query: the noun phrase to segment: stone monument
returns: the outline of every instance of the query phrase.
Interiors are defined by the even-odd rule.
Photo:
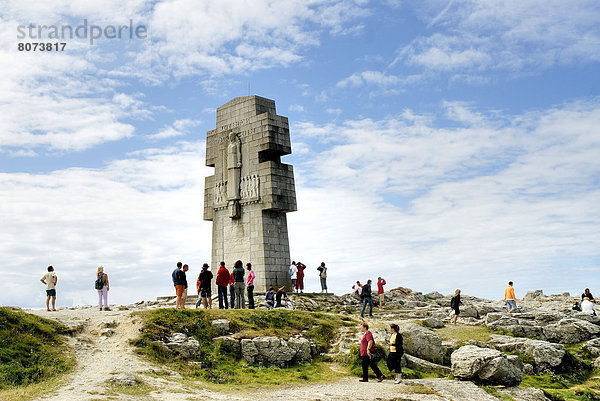
[[[251,263],[256,274],[255,292],[264,292],[271,286],[290,285],[289,269],[290,259],[286,212],[297,211],[294,179],[292,166],[281,162],[280,157],[291,153],[288,119],[276,114],[275,101],[257,96],[237,97],[217,109],[216,129],[207,132],[206,149],[206,165],[214,168],[214,175],[205,177],[204,220],[213,221],[212,238],[212,270],[215,275],[220,262],[224,260],[229,270],[237,259]]]

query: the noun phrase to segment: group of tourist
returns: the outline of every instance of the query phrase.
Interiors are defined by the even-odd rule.
[[[217,288],[218,300],[220,309],[229,309],[230,305],[232,309],[246,309],[246,293],[248,298],[248,309],[255,309],[254,296],[254,286],[255,274],[250,263],[246,263],[247,276],[242,261],[239,260],[235,262],[231,272],[226,267],[224,262],[220,262],[215,281]],[[197,307],[203,306],[208,309],[212,309],[212,286],[213,274],[209,269],[209,265],[204,263],[196,281],[196,285],[198,296],[195,306]],[[187,284],[186,273],[189,267],[178,261],[176,269],[172,273],[172,279],[176,295],[176,309],[184,309],[187,296]],[[229,298],[228,295],[228,286],[229,288]]]
[[[304,289],[304,281],[306,265],[299,261],[292,261],[289,269],[289,273],[292,285],[293,292],[297,292],[302,293]],[[321,288],[321,293],[327,293],[327,267],[323,261],[317,268],[319,276]]]
[[[368,382],[368,371],[370,366],[376,376],[378,382],[382,382],[385,378],[377,364],[382,359],[376,347],[374,338],[372,334],[369,330],[369,326],[366,322],[361,324],[361,330],[363,333],[360,344],[360,353],[362,368],[362,377],[358,382]],[[403,338],[399,331],[399,326],[395,324],[390,324],[389,329],[391,335],[388,344],[389,348],[389,352],[387,360],[387,366],[390,371],[396,374],[395,384],[400,384],[402,380],[401,360],[403,353]]]
[[[357,295],[361,298],[362,302],[361,317],[364,318],[364,315],[367,305],[369,306],[369,316],[372,317],[373,306],[372,295],[372,291],[371,286],[372,280],[368,279],[364,285],[359,282],[361,281],[356,281],[356,284],[352,286],[353,294]],[[378,277],[377,286],[377,292],[379,300],[379,307],[382,308],[384,301],[384,287],[387,283],[382,277]]]

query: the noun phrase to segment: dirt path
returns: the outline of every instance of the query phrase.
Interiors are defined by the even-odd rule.
[[[179,401],[201,400],[260,400],[264,399],[293,400],[457,400],[462,398],[455,398],[436,389],[432,382],[428,383],[410,379],[401,385],[394,385],[392,381],[360,383],[353,376],[331,383],[285,386],[269,390],[234,392],[236,390],[219,392],[206,387],[201,383],[182,379],[179,374],[152,364],[138,357],[128,342],[138,336],[141,322],[129,310],[101,311],[93,309],[65,309],[50,313],[38,310],[28,311],[44,317],[55,319],[67,325],[80,328],[81,332],[69,340],[76,354],[77,368],[63,380],[63,384],[58,391],[43,398],[48,401],[149,400]],[[142,385],[127,386],[127,381],[140,380]]]

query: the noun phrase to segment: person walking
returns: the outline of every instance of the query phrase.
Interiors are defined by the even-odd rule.
[[[450,305],[451,307],[454,311],[454,323],[456,326],[457,319],[460,313],[460,309],[459,308],[461,303],[460,294],[461,293],[460,289],[456,289],[454,296],[451,299]]]
[[[245,291],[244,276],[245,274],[242,261],[239,260],[235,262],[234,267],[232,274],[234,278],[235,304],[235,309],[245,309],[245,297],[244,293]]]
[[[396,373],[396,377],[395,384],[400,384],[402,380],[401,360],[403,353],[403,338],[399,331],[399,326],[396,324],[390,324],[390,331],[391,335],[389,343],[389,352],[387,362],[387,366],[390,372],[394,371]]]
[[[95,287],[98,293],[99,308],[101,312],[103,309],[103,303],[104,305],[104,311],[109,311],[110,309],[108,303],[108,297],[109,285],[108,274],[104,273],[103,266],[99,266],[97,269]]]
[[[362,379],[359,379],[359,382],[368,382],[368,368],[371,367],[377,378],[377,381],[380,382],[384,380],[384,376],[378,367],[376,362],[377,358],[375,357],[376,349],[374,339],[367,323],[362,323],[361,330],[364,333],[360,343],[360,354],[362,362]]]
[[[363,306],[361,312],[361,318],[364,318],[364,313],[367,305],[368,303],[370,307],[369,312],[369,317],[373,317],[372,311],[373,309],[372,295],[371,288],[371,282],[373,282],[369,279],[366,284],[362,287],[362,291],[361,296],[363,299]]]
[[[48,266],[47,271],[44,275],[40,280],[46,287],[46,294],[47,296],[46,301],[47,311],[56,311],[55,305],[56,299],[56,293],[57,275],[55,274],[53,266]],[[52,304],[52,309],[50,309],[50,300]]]
[[[219,309],[228,309],[228,303],[227,288],[230,278],[230,274],[225,266],[225,262],[222,261],[218,270],[216,279],[216,283],[218,291]]]
[[[321,262],[320,266],[316,269],[320,272],[319,273],[320,280],[322,291],[323,292],[327,293],[327,282],[326,284],[327,276],[327,267],[326,267],[324,262]]]
[[[198,299],[196,303],[196,308],[200,307],[200,303],[202,303],[205,309],[212,309],[212,295],[211,293],[212,283],[211,283],[213,276],[212,272],[209,269],[209,265],[206,263],[204,263],[201,271],[198,277],[198,281],[200,282],[200,286]]]
[[[298,270],[296,266],[296,262],[292,260],[292,264],[290,266],[290,271],[289,269],[291,280],[292,289],[295,293],[296,290],[296,288],[297,274]]]
[[[253,294],[254,288],[255,273],[252,269],[252,267],[251,263],[247,263],[246,266],[247,271],[248,269],[248,274],[246,280],[246,286],[248,298],[248,308],[251,309],[255,309],[254,298]]]
[[[177,262],[177,266],[175,270],[173,270],[172,275],[172,279],[175,290],[176,296],[176,309],[181,308],[183,302],[181,302],[184,289],[182,275],[182,262]]]
[[[386,281],[382,277],[378,277],[377,285],[378,289],[379,306],[380,310],[383,306],[384,296],[384,287],[382,286],[386,285]]]
[[[504,299],[508,309],[508,313],[512,313],[516,311],[517,308],[516,299],[513,286],[513,282],[509,280],[508,285],[508,286],[505,290],[505,295]]]
[[[296,292],[303,292],[304,286],[304,271],[307,267],[299,261],[299,262],[296,263],[297,273],[296,286]]]

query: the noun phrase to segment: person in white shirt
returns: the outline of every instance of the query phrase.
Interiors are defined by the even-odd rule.
[[[292,290],[295,291],[296,291],[296,286],[297,274],[298,270],[296,266],[296,262],[292,260],[292,264],[290,266],[289,273],[290,271]]]
[[[53,266],[48,266],[47,273],[39,280],[46,285],[46,289],[47,297],[46,302],[47,310],[51,312],[50,305],[50,300],[52,300],[52,311],[56,311],[55,305],[56,297],[56,289],[57,277],[54,271]]]

